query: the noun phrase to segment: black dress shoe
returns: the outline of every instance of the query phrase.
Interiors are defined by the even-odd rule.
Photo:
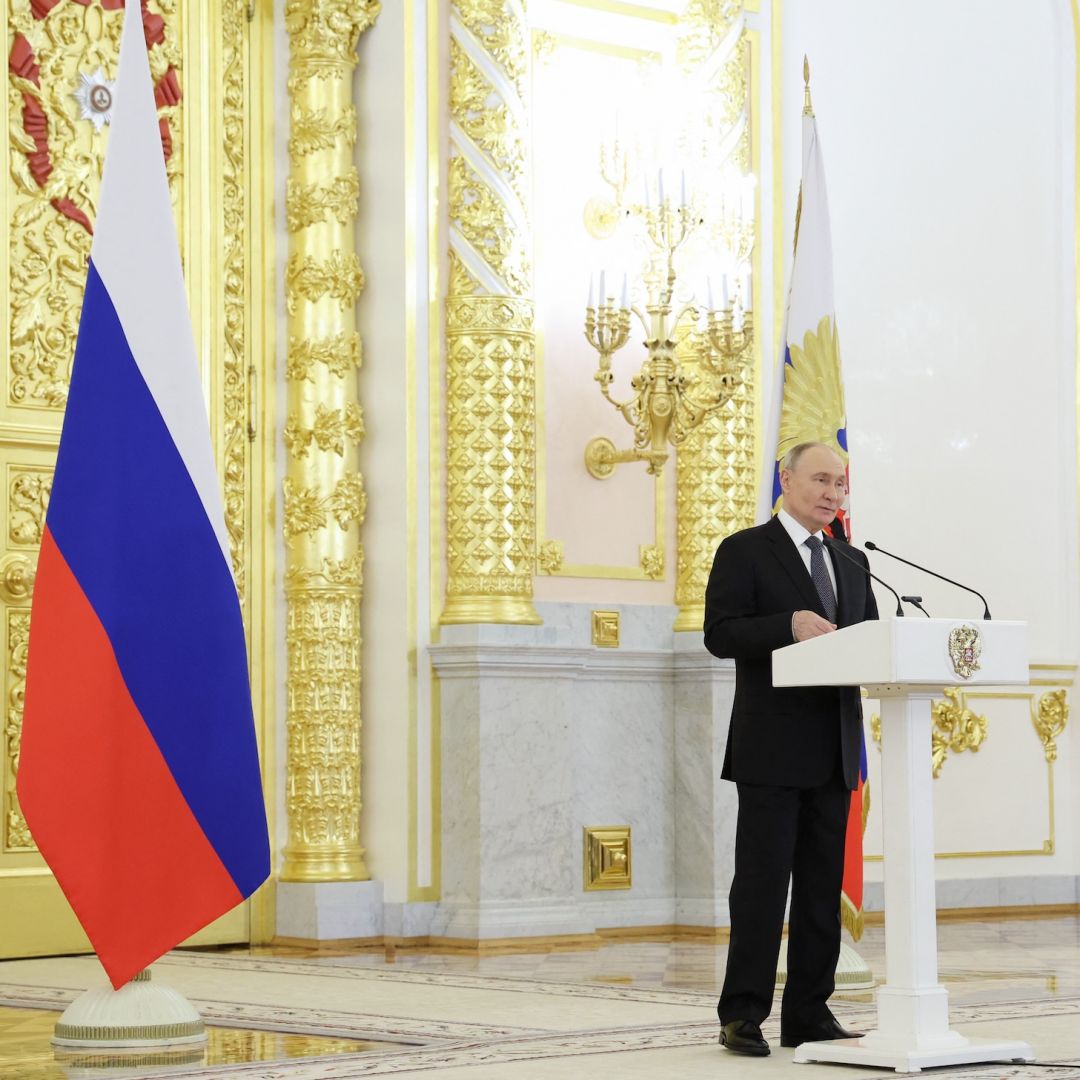
[[[781,1046],[786,1047],[796,1047],[807,1042],[825,1041],[861,1038],[863,1034],[846,1030],[831,1015],[815,1024],[797,1027],[793,1026],[782,1027],[781,1034]]]
[[[736,1053],[753,1056],[768,1056],[770,1052],[769,1044],[762,1036],[759,1025],[751,1021],[743,1020],[736,1020],[722,1026],[719,1038],[720,1043],[726,1048]]]

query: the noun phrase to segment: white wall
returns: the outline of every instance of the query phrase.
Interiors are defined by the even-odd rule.
[[[797,187],[802,56],[810,55],[814,104],[825,154],[832,217],[837,305],[847,394],[855,533],[982,589],[998,617],[1029,619],[1035,660],[1074,659],[1077,643],[1077,560],[1074,230],[1075,201],[1073,44],[1067,0],[1022,6],[980,2],[864,4],[856,0],[798,0],[782,5],[784,205],[793,206]],[[980,614],[977,600],[881,559],[875,565],[901,592],[920,592],[933,614]]]
[[[780,4],[785,252],[790,250],[791,209],[797,194],[803,54],[810,56],[814,105],[825,155],[832,218],[837,306],[846,386],[856,540],[868,538],[984,591],[996,617],[1028,620],[1033,662],[1067,664],[1077,660],[1076,293],[1076,206],[1074,37],[1069,0],[1045,0],[1018,8],[1001,2],[863,3],[853,0],[794,0]],[[1047,833],[1047,766],[1025,703],[1007,699],[971,702],[990,722],[981,753],[950,757],[936,786],[938,850],[1024,850]],[[1080,865],[1074,822],[1080,768],[1069,753],[1071,731],[1065,731],[1055,777],[1056,855],[938,860],[938,879],[1075,875]],[[979,615],[979,601],[879,556],[874,568],[902,593],[919,592],[933,615]],[[873,851],[880,823],[871,818],[866,848]],[[868,864],[868,879],[880,878],[880,864]],[[871,775],[876,775],[876,750],[870,747]]]

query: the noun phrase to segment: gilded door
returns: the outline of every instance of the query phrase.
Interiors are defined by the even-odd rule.
[[[4,235],[0,247],[0,310],[7,314],[0,365],[0,665],[5,703],[0,771],[0,958],[88,950],[88,943],[29,835],[15,793],[32,585],[65,400],[96,206],[123,15],[123,0],[2,0],[7,31],[8,91],[3,100],[4,164],[0,206]],[[263,486],[272,457],[272,439],[262,439],[259,385],[272,386],[272,369],[258,380],[263,357],[273,356],[264,328],[272,252],[267,251],[269,200],[264,182],[271,140],[264,114],[271,6],[263,0],[216,0],[190,5],[171,0],[143,0],[143,17],[192,313],[225,495],[226,517],[251,646],[257,724],[271,715],[269,692],[263,693],[265,590],[249,584],[270,579],[264,560],[267,523],[251,509],[266,504]],[[227,915],[194,939],[203,944],[249,940],[267,904],[258,900]]]

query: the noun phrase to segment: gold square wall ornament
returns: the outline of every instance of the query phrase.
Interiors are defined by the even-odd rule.
[[[584,891],[624,889],[631,889],[631,830],[629,826],[584,827]]]
[[[592,611],[592,644],[597,647],[614,648],[619,648],[620,616],[619,611]]]

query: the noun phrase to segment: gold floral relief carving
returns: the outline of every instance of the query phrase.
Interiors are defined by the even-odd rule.
[[[106,79],[116,79],[123,10],[105,10],[100,3],[38,0],[36,4],[14,3],[8,11],[8,91],[11,189],[9,207],[10,290],[7,397],[11,405],[60,411],[66,400],[107,135],[88,117],[83,117],[74,92],[83,77],[100,70]],[[183,126],[179,122],[181,56],[176,31],[179,15],[174,0],[161,0],[144,9],[144,25],[168,175],[175,200]]]
[[[460,128],[489,159],[502,176],[510,183],[520,198],[524,197],[523,185],[526,155],[523,133],[506,103],[492,104],[497,98],[495,89],[455,40],[451,39],[450,46],[451,65],[450,104],[451,112]]]
[[[291,177],[287,180],[286,199],[287,226],[290,232],[333,218],[341,224],[347,224],[357,216],[359,189],[359,174],[354,166],[349,172],[332,180],[329,184],[303,184]]]
[[[964,706],[961,690],[954,688],[944,688],[945,700],[933,703],[932,710],[932,759],[933,777],[938,777],[948,752],[957,753],[967,751],[977,752],[984,741],[987,733],[987,717],[976,714]]]
[[[539,546],[537,561],[539,569],[542,573],[549,574],[557,573],[561,568],[564,562],[564,546],[562,541],[554,540],[547,540]]]
[[[316,368],[321,364],[333,375],[343,377],[360,368],[362,361],[362,344],[357,332],[343,332],[328,338],[314,339],[290,337],[286,363],[286,376],[288,380],[314,381]]]
[[[452,436],[448,450],[448,532],[451,539],[448,593],[531,596],[535,543],[535,415],[532,335],[521,329],[532,317],[532,303],[497,297],[455,298],[448,307],[448,428]]]
[[[324,557],[318,569],[301,566],[292,566],[287,569],[285,577],[286,586],[290,588],[331,586],[347,586],[359,588],[363,586],[363,570],[364,552],[361,544],[358,550],[348,557],[340,560]]]
[[[514,221],[505,205],[461,156],[453,156],[449,163],[448,186],[450,215],[453,223],[488,265],[506,283],[509,293],[525,297],[531,290],[531,264],[526,251],[526,237],[520,224]]]
[[[449,254],[449,275],[448,296],[465,296],[472,295],[480,291],[480,285],[476,278],[470,273],[456,253],[452,249]]]
[[[977,752],[987,737],[988,719],[975,713],[964,705],[963,691],[959,688],[943,688],[944,700],[931,703],[931,757],[933,778],[938,778],[949,752],[958,753],[968,751]],[[882,724],[880,714],[871,715],[869,723],[872,740],[877,743],[880,752],[882,736]]]
[[[295,69],[307,66],[338,65],[353,66],[356,61],[356,49],[361,34],[373,26],[381,10],[380,0],[287,0],[284,17],[290,43],[291,63]]]
[[[330,494],[321,494],[317,488],[300,487],[290,478],[284,479],[285,515],[285,533],[289,538],[304,534],[313,535],[333,518],[342,530],[347,529],[352,522],[362,523],[366,510],[366,497],[362,478],[359,473],[349,473],[338,480]]]
[[[6,753],[11,776],[17,775],[19,766],[19,754],[24,708],[26,666],[28,649],[30,612],[28,608],[9,608],[7,614],[7,677],[8,697],[4,729]],[[9,792],[5,816],[4,849],[9,850],[32,850],[34,845],[13,791]]]
[[[360,726],[357,722],[360,708],[360,601],[356,595],[301,591],[290,595],[286,633],[288,654],[296,661],[288,683],[287,746],[289,764],[286,793],[290,824],[290,843],[300,848],[300,863],[306,854],[320,861],[359,858],[360,792]]]
[[[284,441],[286,446],[295,457],[302,458],[307,456],[309,447],[313,442],[321,450],[333,452],[339,456],[344,456],[346,440],[356,445],[361,442],[365,433],[362,410],[356,402],[349,402],[344,409],[331,409],[320,403],[316,405],[314,425],[309,428],[304,426],[295,415],[290,415],[284,429]]]
[[[520,97],[524,97],[526,85],[529,33],[527,26],[517,15],[514,8],[501,0],[456,0],[453,6],[463,24],[487,54],[502,70]]]
[[[1063,688],[1041,694],[1037,704],[1032,706],[1032,721],[1044,750],[1044,756],[1049,764],[1057,760],[1057,740],[1066,728],[1070,711],[1066,692]]]
[[[639,562],[641,569],[649,579],[662,580],[664,576],[664,552],[662,548],[656,545],[639,545]]]
[[[232,569],[242,607],[246,596],[246,532],[248,420],[248,376],[246,356],[247,304],[246,276],[247,218],[245,168],[245,69],[243,45],[247,31],[246,0],[223,0],[223,123],[222,136],[223,166],[222,209],[224,228],[223,279],[224,320],[223,324],[224,418],[223,481],[225,523],[229,535]]]
[[[291,115],[291,133],[288,142],[288,152],[294,161],[318,151],[332,149],[341,139],[348,148],[355,145],[357,134],[357,113],[354,106],[349,106],[332,119],[329,108],[323,107],[308,109],[294,106]]]
[[[285,278],[287,307],[290,314],[295,314],[298,297],[314,302],[326,296],[336,300],[342,311],[352,306],[364,288],[365,277],[356,254],[335,249],[327,260],[321,261],[311,256],[292,255],[287,264]]]
[[[31,472],[16,472],[9,478],[8,507],[8,531],[9,541],[14,544],[34,546],[40,544],[52,485],[52,473],[35,471]]]

